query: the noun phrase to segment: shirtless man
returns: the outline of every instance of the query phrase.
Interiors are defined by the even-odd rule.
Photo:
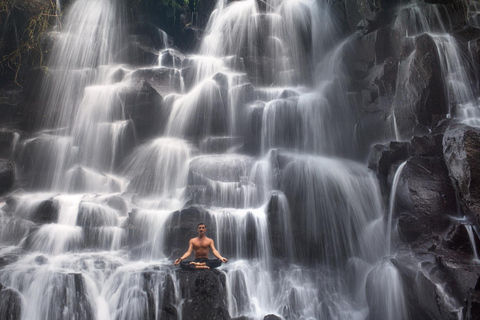
[[[212,269],[220,266],[222,262],[225,263],[229,261],[220,255],[220,253],[215,248],[213,240],[205,236],[206,231],[206,227],[204,223],[199,223],[197,226],[198,237],[194,238],[189,241],[189,247],[186,253],[181,257],[175,260],[174,264],[176,265],[180,264],[181,268],[186,270],[203,269]],[[191,255],[192,251],[196,252],[195,253],[195,260],[192,262],[182,261]],[[210,248],[214,256],[219,259],[208,259]]]

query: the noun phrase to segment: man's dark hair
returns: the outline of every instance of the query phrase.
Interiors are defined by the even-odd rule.
[[[200,225],[204,225],[206,227],[205,223],[202,222],[197,224],[197,229]]]

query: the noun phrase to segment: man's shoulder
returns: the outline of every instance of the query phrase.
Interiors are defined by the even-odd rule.
[[[211,238],[205,237],[205,241],[209,242],[207,243],[212,243],[213,241]]]

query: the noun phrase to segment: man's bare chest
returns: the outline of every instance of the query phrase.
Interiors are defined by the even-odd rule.
[[[196,241],[194,242],[193,243],[193,247],[195,250],[202,249],[208,249],[210,245],[210,242],[208,241]]]

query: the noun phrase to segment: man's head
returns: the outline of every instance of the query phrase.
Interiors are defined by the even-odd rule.
[[[197,226],[197,231],[199,234],[200,235],[204,235],[206,231],[206,227],[204,223],[199,223]]]

